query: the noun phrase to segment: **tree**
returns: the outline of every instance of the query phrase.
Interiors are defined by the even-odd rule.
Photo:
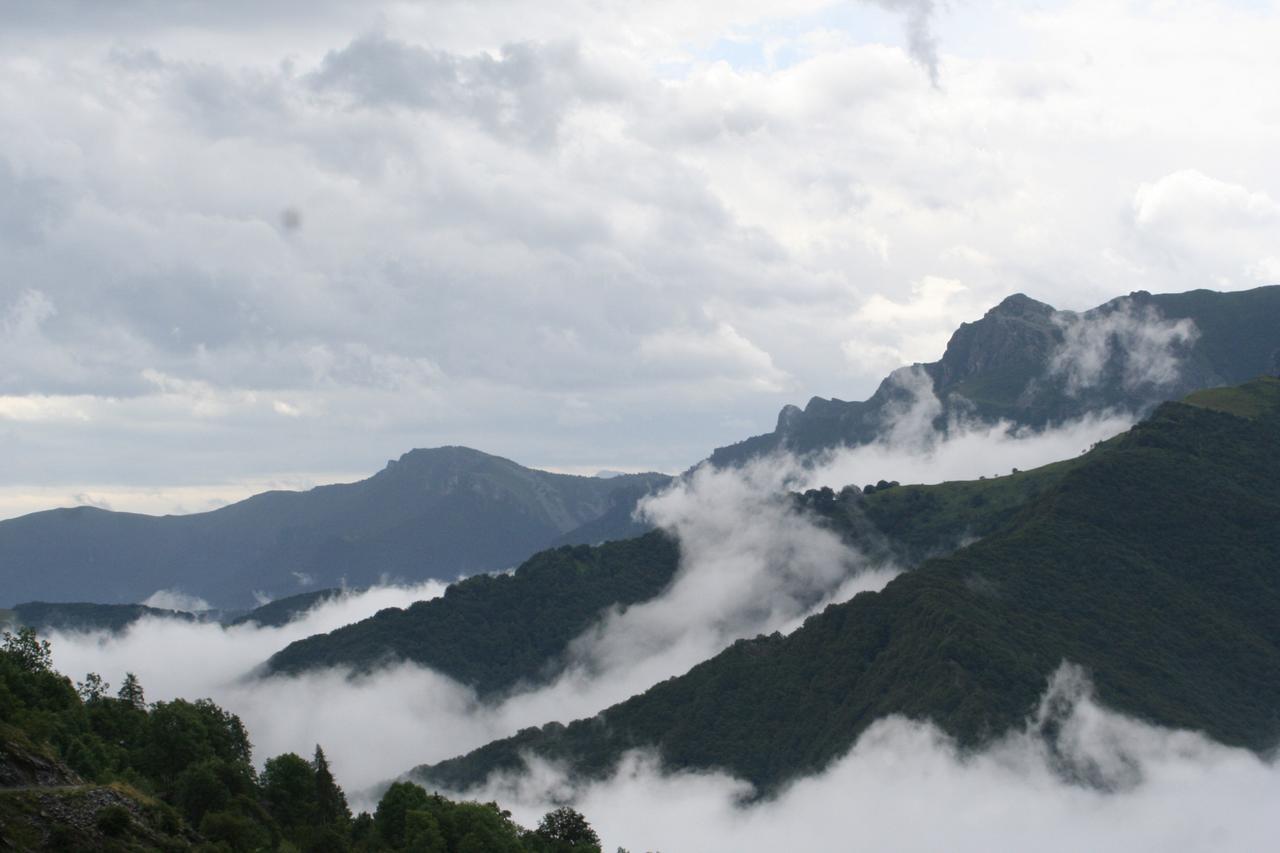
[[[191,765],[181,772],[175,781],[173,799],[174,803],[192,824],[198,826],[205,815],[212,811],[220,811],[226,808],[232,794],[218,772],[218,761],[212,760]]]
[[[538,836],[552,843],[555,850],[572,850],[577,851],[600,850],[600,838],[583,815],[566,805],[545,814],[535,831]]]
[[[301,828],[312,824],[317,805],[316,800],[317,788],[315,771],[310,763],[294,753],[286,753],[266,761],[261,777],[261,787],[263,800],[271,814],[289,835]]]
[[[448,848],[437,819],[428,810],[414,809],[405,812],[405,848],[416,853],[447,853]]]
[[[20,629],[16,635],[7,631],[3,632],[3,650],[13,656],[21,668],[30,673],[52,672],[52,655],[49,640],[39,640],[35,628],[25,627]]]
[[[408,782],[396,782],[391,785],[380,801],[374,813],[374,821],[379,835],[385,844],[394,848],[403,847],[406,831],[407,813],[412,810],[429,811],[430,802],[427,793],[421,786]]]
[[[351,813],[344,793],[334,779],[321,746],[317,743],[312,764],[315,778],[315,799],[317,815],[320,822],[345,826],[351,820]]]
[[[95,702],[102,699],[111,686],[104,681],[99,674],[90,672],[86,676],[84,682],[77,682],[77,692],[85,703]]]
[[[138,710],[145,710],[146,704],[143,689],[136,675],[131,672],[127,672],[124,681],[117,694],[118,698]]]

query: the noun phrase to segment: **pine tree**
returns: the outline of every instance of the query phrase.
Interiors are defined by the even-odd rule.
[[[321,746],[317,743],[313,764],[316,782],[316,798],[318,817],[322,823],[345,825],[352,818],[344,793],[334,779]]]

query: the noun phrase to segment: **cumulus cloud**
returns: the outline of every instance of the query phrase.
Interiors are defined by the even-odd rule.
[[[1151,183],[1143,183],[1135,193],[1133,204],[1134,220],[1139,227],[1145,229],[1173,228],[1179,230],[1208,227],[1240,227],[1263,226],[1280,222],[1280,204],[1263,192],[1251,190],[1241,185],[1214,179],[1192,168],[1169,174]]]
[[[1050,372],[1066,378],[1068,391],[1074,393],[1096,386],[1104,380],[1106,372],[1119,364],[1122,370],[1121,383],[1126,390],[1135,390],[1143,386],[1167,386],[1179,381],[1186,352],[1200,335],[1195,323],[1191,319],[1167,320],[1152,306],[1136,307],[1131,300],[1125,300],[1112,310],[1091,312],[1081,315],[1063,312],[1053,318],[1063,330],[1063,341],[1051,358]]]
[[[791,378],[775,366],[770,355],[746,338],[728,323],[722,322],[705,331],[692,328],[667,329],[640,339],[637,351],[641,361],[653,365],[674,378],[685,375],[691,366],[707,365],[707,372],[731,383],[742,383],[764,390],[779,391],[791,386]]]
[[[1164,265],[1174,268],[1205,268],[1213,271],[1211,281],[1218,282],[1240,280],[1261,284],[1277,282],[1271,263],[1271,237],[1280,223],[1280,203],[1266,191],[1219,179],[1195,169],[1183,169],[1140,185],[1134,194],[1132,205],[1133,224],[1138,239],[1157,253]]]
[[[879,293],[872,296],[849,317],[851,337],[842,343],[842,350],[851,367],[863,373],[878,369],[887,374],[904,364],[934,361],[944,353],[946,343],[959,324],[982,314],[988,306],[981,305],[972,290],[959,279],[936,276],[927,276],[911,286],[909,296],[895,300]]]
[[[1243,750],[1224,747],[1196,733],[1153,727],[1100,707],[1080,669],[1065,664],[1052,678],[1038,712],[1021,728],[979,751],[965,751],[930,724],[893,717],[875,722],[846,755],[820,774],[795,782],[774,799],[743,805],[751,786],[720,773],[662,774],[652,756],[630,753],[606,782],[577,783],[555,767],[536,762],[529,773],[497,779],[472,795],[497,799],[527,823],[567,799],[586,814],[600,832],[607,848],[616,845],[639,850],[773,851],[781,849],[831,849],[851,844],[875,849],[984,851],[993,849],[1242,851],[1265,848],[1279,825],[1270,804],[1280,790],[1280,767]]]
[[[1031,10],[968,8],[953,18],[939,2],[879,2],[910,23],[919,61],[939,56],[953,24],[961,23],[938,90],[900,47],[900,22],[862,4],[792,3],[496,4],[438,10],[417,3],[195,5],[59,2],[7,7],[0,100],[0,241],[6,250],[0,312],[9,314],[28,290],[55,306],[19,343],[0,337],[0,393],[121,400],[120,405],[75,404],[90,420],[5,420],[9,484],[76,492],[173,479],[205,489],[274,472],[366,471],[416,445],[472,444],[536,465],[683,470],[713,448],[766,429],[794,394],[865,398],[895,363],[933,357],[952,325],[1018,290],[1076,311],[1135,288],[1243,287],[1267,281],[1276,267],[1266,216],[1274,198],[1276,130],[1255,81],[1275,66],[1276,16],[1217,4],[1185,4],[1170,12],[1072,2]],[[147,368],[177,381],[206,383],[223,414],[214,418],[143,377]],[[758,46],[767,63],[715,58],[708,46],[729,42]],[[1203,208],[1221,225],[1177,224]],[[161,424],[175,439],[138,445]],[[721,324],[748,343],[735,351]]]

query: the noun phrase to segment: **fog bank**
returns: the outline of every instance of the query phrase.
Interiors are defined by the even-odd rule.
[[[501,801],[520,820],[530,822],[558,802],[571,801],[592,820],[609,851],[619,844],[633,851],[723,851],[773,853],[780,850],[1036,851],[1253,851],[1271,848],[1280,825],[1280,768],[1244,750],[1225,747],[1198,734],[1148,725],[1100,707],[1080,669],[1064,665],[1052,679],[1040,708],[1023,727],[979,752],[965,752],[932,725],[894,717],[874,723],[843,758],[819,775],[796,782],[773,799],[747,806],[740,804],[751,793],[748,785],[721,773],[661,773],[652,754],[631,753],[607,781],[575,786],[557,768],[535,761],[528,774],[500,779],[466,795]],[[1051,740],[1045,725],[1051,719],[1062,728]]]

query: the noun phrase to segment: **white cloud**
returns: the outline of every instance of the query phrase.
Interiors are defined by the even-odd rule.
[[[1077,669],[1064,666],[1054,677],[1038,715],[1020,729],[980,751],[963,750],[930,724],[893,717],[873,723],[849,752],[821,774],[799,780],[772,799],[744,806],[750,787],[722,773],[664,775],[644,753],[630,754],[607,781],[576,784],[555,768],[537,762],[527,775],[507,778],[470,794],[499,801],[528,823],[556,804],[570,798],[601,833],[606,849],[615,845],[642,850],[758,851],[842,849],[848,845],[891,850],[1196,851],[1249,851],[1267,848],[1280,825],[1270,805],[1280,790],[1280,768],[1246,751],[1224,747],[1196,733],[1161,729],[1101,708]],[[1112,785],[1110,791],[1063,778],[1063,764],[1086,767]],[[1061,732],[1051,733],[1044,726],[1051,701]]]
[[[0,395],[0,420],[37,422],[60,421],[90,421],[91,417],[85,404],[93,400],[89,397],[33,395]]]
[[[439,9],[424,4],[220,4],[218,12],[62,1],[13,9],[0,40],[0,241],[7,261],[0,285],[0,395],[132,400],[113,407],[77,402],[90,420],[4,420],[9,483],[28,487],[130,486],[176,476],[189,488],[276,471],[371,470],[411,446],[460,442],[538,465],[683,469],[717,446],[769,428],[782,404],[811,396],[864,398],[896,363],[935,357],[950,330],[1016,290],[1075,311],[1128,291],[1248,286],[1273,280],[1277,129],[1261,79],[1276,75],[1280,19],[1268,8],[1210,1],[1157,8],[1076,0],[1033,8],[904,2],[544,4],[535,10],[506,2]],[[720,43],[759,51],[760,63],[717,59]],[[143,379],[147,368],[169,379],[165,388]],[[936,88],[919,63],[939,69]]]
[[[1190,169],[1169,174],[1152,183],[1144,183],[1136,192],[1133,203],[1135,223],[1143,229],[1184,231],[1195,228],[1250,227],[1273,225],[1280,221],[1280,204],[1263,192],[1252,191],[1243,186],[1214,179],[1196,170]]]
[[[1164,319],[1151,305],[1139,310],[1127,299],[1112,311],[1080,315],[1062,314],[1054,318],[1063,330],[1063,341],[1051,358],[1049,371],[1066,377],[1068,390],[1073,393],[1097,385],[1103,378],[1103,371],[1121,353],[1124,357],[1123,386],[1128,389],[1137,389],[1145,385],[1169,386],[1181,379],[1183,358],[1187,349],[1200,335],[1193,320],[1185,318],[1175,321]]]
[[[727,323],[723,322],[706,331],[684,328],[665,330],[645,337],[639,341],[638,354],[641,360],[656,367],[674,377],[689,376],[703,377],[703,381],[723,379],[731,383],[744,383],[762,390],[781,391],[790,384],[790,377],[776,368],[771,357]]]
[[[435,672],[408,665],[391,666],[354,679],[337,670],[260,681],[244,676],[288,642],[335,628],[382,609],[441,594],[442,584],[378,588],[321,604],[300,621],[281,628],[233,627],[144,619],[119,636],[61,635],[53,637],[55,664],[70,675],[94,670],[116,684],[126,670],[137,673],[152,699],[210,696],[245,719],[260,761],[285,750],[304,752],[319,741],[330,755],[341,782],[357,792],[421,763],[446,759],[532,725],[588,717],[710,657],[739,638],[796,629],[808,615],[865,590],[879,590],[899,569],[862,553],[794,508],[784,489],[890,479],[931,482],[1041,464],[1078,453],[1077,445],[1118,426],[1113,422],[1090,422],[1040,434],[1019,434],[999,427],[954,431],[944,439],[927,430],[939,406],[915,372],[907,370],[901,378],[906,393],[891,440],[832,455],[809,468],[788,457],[767,458],[733,471],[704,468],[645,503],[644,512],[681,540],[681,564],[669,587],[654,599],[623,609],[611,609],[570,644],[561,674],[549,685],[521,686],[498,704],[480,704],[472,691]],[[166,594],[150,601],[174,606],[177,600]],[[195,658],[208,664],[195,669],[188,664]]]

